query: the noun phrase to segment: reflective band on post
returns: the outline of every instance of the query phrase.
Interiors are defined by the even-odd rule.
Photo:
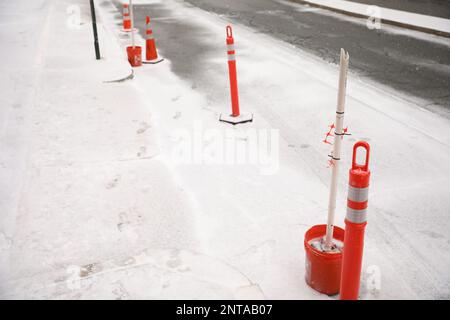
[[[228,44],[227,47],[227,51],[235,51],[234,44]]]
[[[348,192],[348,200],[355,202],[363,202],[368,201],[368,197],[369,189],[368,187],[364,188],[356,188],[349,185]]]
[[[153,34],[146,34],[146,38],[147,40],[151,40],[154,39],[153,36]]]
[[[367,221],[367,209],[359,210],[355,210],[348,207],[347,208],[346,219],[351,222],[354,223],[363,223]]]
[[[129,16],[125,16],[123,20],[128,21],[130,20],[130,17]]]
[[[228,60],[231,61],[235,61],[235,55],[233,54],[228,54]]]

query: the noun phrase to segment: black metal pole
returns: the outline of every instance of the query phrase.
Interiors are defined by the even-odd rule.
[[[90,0],[91,13],[92,19],[93,30],[94,38],[94,43],[96,58],[98,61],[100,58],[100,54],[98,38],[96,22],[95,10],[94,1],[92,0]]]

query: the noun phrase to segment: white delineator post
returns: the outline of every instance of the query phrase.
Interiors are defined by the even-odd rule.
[[[131,36],[132,46],[134,50],[135,44],[134,25],[134,14],[132,0],[129,0],[130,19],[131,21]]]
[[[332,159],[332,175],[329,198],[327,226],[325,240],[325,250],[331,250],[333,246],[333,234],[335,211],[336,206],[337,186],[341,149],[342,137],[344,133],[343,129],[343,125],[345,106],[347,75],[349,60],[349,54],[343,49],[341,49],[340,58],[340,69],[338,99],[336,112],[335,129],[333,151],[331,155]]]

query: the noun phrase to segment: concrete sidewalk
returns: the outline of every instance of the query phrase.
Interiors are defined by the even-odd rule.
[[[410,29],[424,32],[446,37],[450,37],[450,20],[444,18],[436,17],[394,9],[379,7],[380,12],[372,12],[370,7],[372,4],[359,3],[351,1],[337,0],[330,1],[328,0],[291,0],[294,2],[305,4],[334,11],[340,13],[363,18],[375,17],[379,18],[381,22],[398,26]]]
[[[2,148],[0,154],[0,298],[66,299],[99,298],[110,299],[156,297],[163,285],[157,265],[163,265],[183,254],[181,250],[196,249],[189,201],[162,162],[154,158],[159,152],[148,106],[140,97],[132,81],[106,84],[102,81],[126,76],[131,70],[122,50],[99,23],[101,61],[95,60],[89,1],[33,1],[21,0],[2,4],[2,43],[9,48],[1,53],[1,70],[2,98],[0,139]],[[81,25],[67,25],[71,12],[76,12],[81,11]],[[153,252],[151,261],[147,258],[149,252]]]
[[[374,5],[386,8],[404,11],[414,13],[431,16],[438,17],[446,19],[450,19],[450,7],[448,1],[444,0],[418,0],[414,1],[408,0],[351,0],[354,2],[361,3],[369,5]]]

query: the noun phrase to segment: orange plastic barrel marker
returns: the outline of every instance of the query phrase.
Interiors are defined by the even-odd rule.
[[[370,147],[368,143],[363,141],[358,141],[354,146],[353,150],[352,167],[349,172],[349,187],[347,201],[347,211],[345,221],[345,233],[343,254],[340,296],[340,300],[357,300],[359,295],[360,279],[363,253],[365,228],[367,224],[368,190],[369,190],[370,172],[369,167]],[[356,156],[359,148],[364,148],[366,153],[365,163],[362,165],[356,163]]]

